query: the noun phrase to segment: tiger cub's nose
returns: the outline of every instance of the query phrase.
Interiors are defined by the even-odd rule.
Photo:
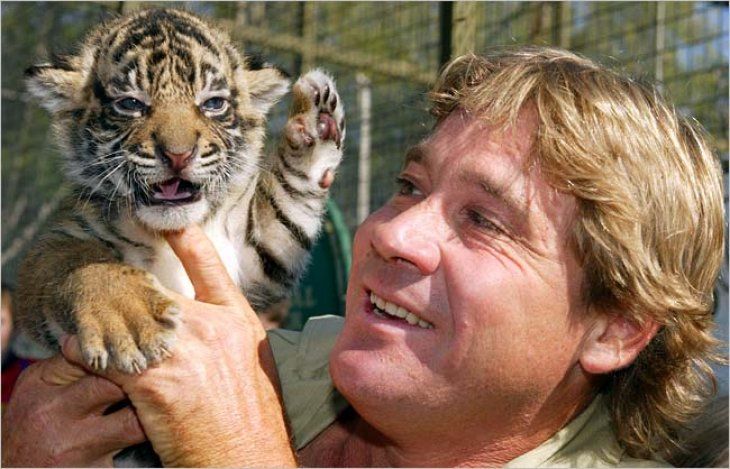
[[[197,146],[194,146],[186,149],[178,148],[163,148],[163,161],[169,168],[176,172],[180,172],[188,166],[192,160]]]

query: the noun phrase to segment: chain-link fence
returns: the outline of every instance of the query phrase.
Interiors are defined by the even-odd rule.
[[[728,6],[726,2],[250,2],[214,2],[174,3],[166,2],[2,2],[2,279],[12,282],[19,258],[63,193],[59,157],[50,140],[47,117],[26,95],[22,81],[23,68],[53,52],[70,50],[90,27],[107,16],[153,5],[183,7],[213,19],[227,29],[246,53],[258,53],[295,76],[315,66],[327,69],[335,76],[349,115],[346,156],[332,193],[351,232],[369,211],[381,205],[391,195],[405,148],[422,138],[431,124],[426,111],[425,93],[443,63],[454,55],[495,45],[531,43],[567,47],[604,63],[659,80],[665,92],[682,111],[697,118],[711,134],[728,173]],[[269,125],[274,136],[283,125],[287,104],[276,107]]]
[[[727,168],[728,140],[728,8],[725,2],[455,2],[356,2],[257,2],[235,3],[200,2],[164,4],[184,7],[221,22],[247,53],[259,53],[295,76],[312,66],[324,67],[335,75],[348,110],[347,156],[333,193],[351,230],[363,215],[389,198],[405,147],[422,137],[429,126],[423,96],[438,69],[449,57],[468,50],[478,51],[493,45],[532,43],[559,45],[633,73],[657,79],[681,110],[696,117],[711,133]],[[70,49],[89,27],[108,15],[156,4],[139,2],[19,3],[4,2],[3,7],[2,91],[3,107],[3,272],[22,250],[19,239],[25,239],[37,222],[59,185],[55,151],[45,138],[47,120],[34,104],[28,104],[20,73],[29,63],[54,51]],[[278,106],[271,120],[272,133],[283,124],[286,105]]]

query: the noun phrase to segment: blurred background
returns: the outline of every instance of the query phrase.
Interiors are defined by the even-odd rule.
[[[284,323],[297,328],[312,312],[341,314],[349,259],[349,241],[357,225],[371,211],[385,202],[391,194],[404,150],[424,136],[432,123],[426,112],[425,94],[440,68],[452,56],[497,45],[518,44],[556,45],[574,50],[600,62],[659,82],[663,91],[683,113],[694,117],[707,129],[722,160],[727,188],[728,156],[728,2],[311,2],[301,3],[279,2],[3,2],[2,7],[2,284],[12,289],[19,260],[65,192],[57,151],[50,139],[47,115],[30,101],[23,86],[23,69],[55,52],[71,51],[91,26],[111,16],[154,5],[182,7],[215,20],[226,29],[245,53],[259,53],[294,77],[315,66],[326,68],[335,76],[348,113],[346,155],[332,192],[333,198],[323,236],[315,249],[313,266],[291,301],[282,307],[290,312]],[[727,261],[718,288],[719,335],[727,341]],[[275,108],[270,123],[270,134],[276,137],[284,122],[288,105],[285,101]],[[727,393],[727,368],[723,368],[721,381]]]

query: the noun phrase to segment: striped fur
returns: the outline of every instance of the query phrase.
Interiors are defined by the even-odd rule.
[[[27,72],[29,89],[50,112],[74,193],[55,217],[55,221],[21,267],[18,291],[18,312],[21,325],[35,340],[55,350],[59,334],[80,332],[85,357],[93,365],[104,368],[108,362],[125,371],[136,371],[165,356],[173,340],[175,305],[159,297],[157,283],[192,297],[195,293],[181,265],[159,233],[200,223],[219,251],[229,273],[257,309],[285,297],[301,274],[320,228],[331,177],[341,161],[345,114],[332,79],[320,70],[311,71],[293,84],[293,107],[275,155],[262,159],[267,111],[288,90],[289,80],[272,67],[254,67],[252,60],[242,57],[224,34],[190,13],[168,9],[143,11],[102,24],[88,36],[77,55],[53,58],[52,62],[31,67]],[[196,195],[186,204],[155,203],[163,183],[180,177]],[[156,319],[146,323],[147,344],[139,343],[140,332],[132,325],[122,332],[110,326],[121,315],[129,325],[141,315]],[[181,170],[165,155],[193,147],[193,157]],[[84,344],[84,328],[96,330]]]

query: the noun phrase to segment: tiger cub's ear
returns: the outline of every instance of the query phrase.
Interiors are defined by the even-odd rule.
[[[269,110],[288,90],[290,85],[290,81],[281,70],[271,67],[267,67],[256,70],[244,70],[243,74],[253,107],[262,114],[266,114]]]
[[[25,70],[26,84],[30,93],[39,100],[41,105],[52,113],[56,113],[67,110],[74,109],[77,98],[84,85],[84,73],[77,67],[73,58],[60,56],[54,58],[51,63],[45,63],[32,66]]]

